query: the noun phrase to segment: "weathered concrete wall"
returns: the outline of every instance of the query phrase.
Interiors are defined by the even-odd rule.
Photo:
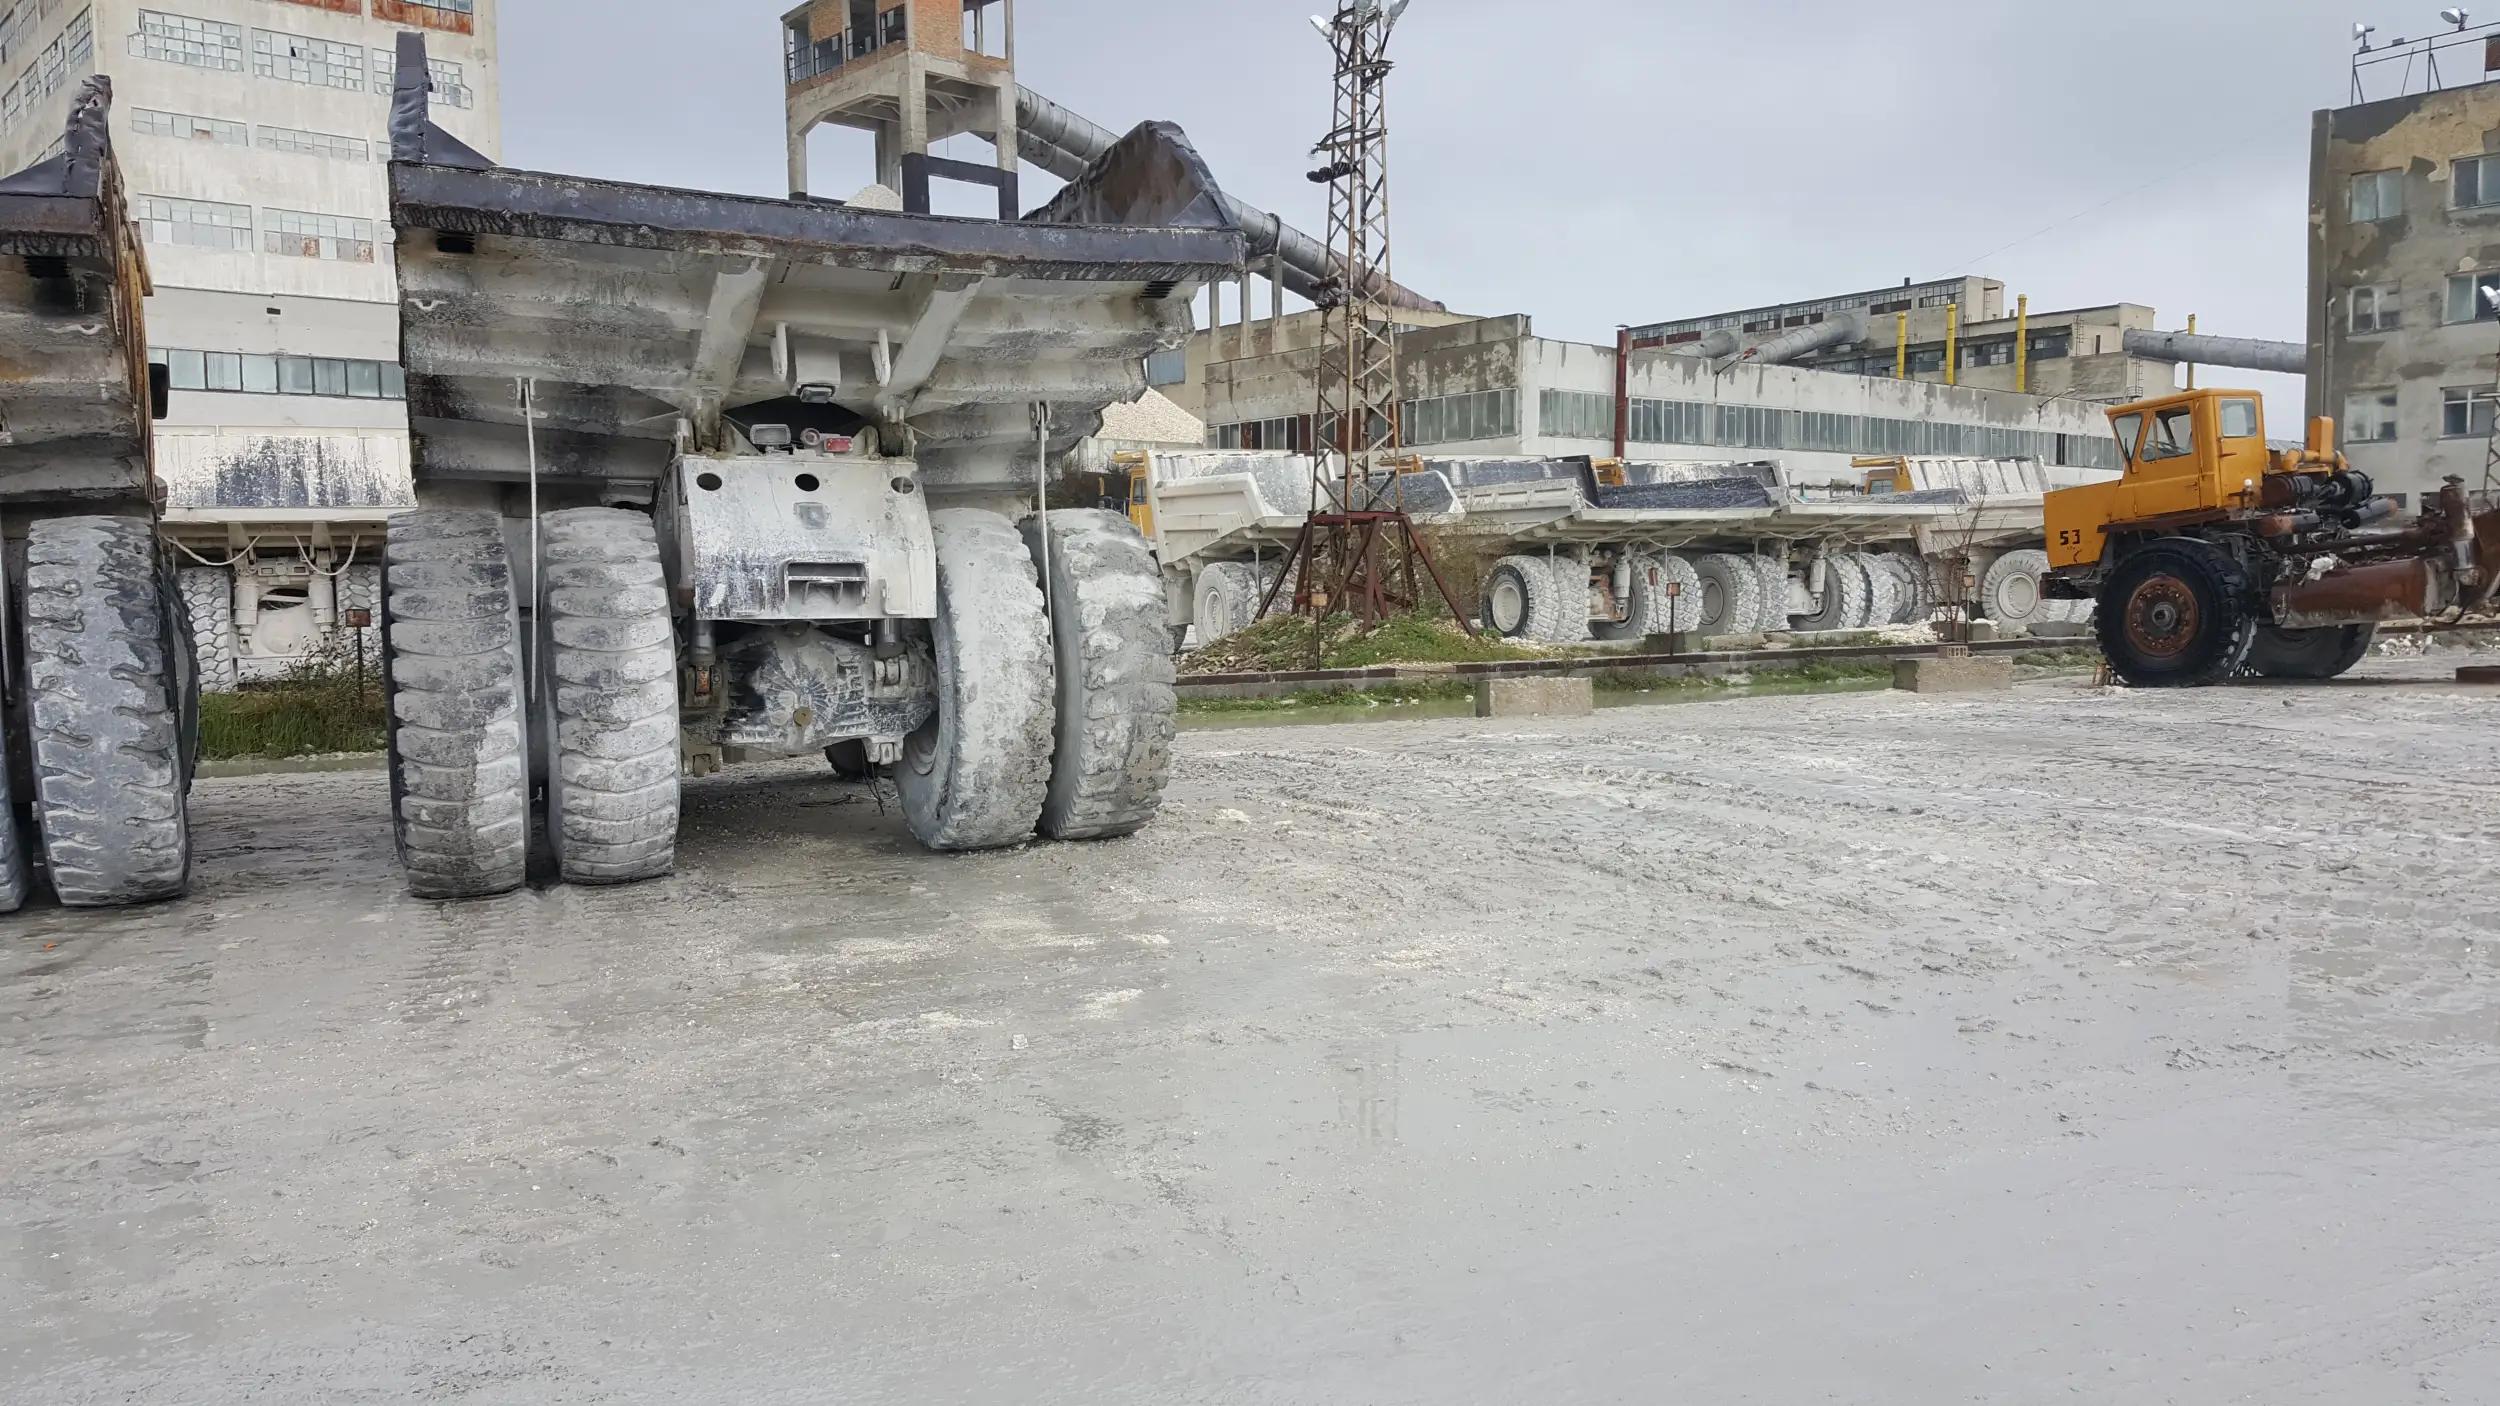
[[[2314,114],[2310,213],[2309,414],[2341,417],[2356,391],[2393,391],[2397,397],[2397,436],[2390,442],[2355,442],[2351,426],[2339,426],[2346,454],[2385,491],[2420,496],[2454,473],[2479,486],[2486,458],[2486,436],[2444,436],[2444,390],[2492,386],[2500,324],[2447,320],[2450,276],[2489,270],[2500,280],[2500,206],[2452,209],[2452,162],[2500,148],[2500,84],[2486,83]],[[2360,173],[2393,170],[2402,207],[2387,220],[2355,222],[2351,217],[2351,178]],[[2352,331],[2349,300],[2353,288],[2393,287],[2400,309],[2400,325],[2390,330]]]

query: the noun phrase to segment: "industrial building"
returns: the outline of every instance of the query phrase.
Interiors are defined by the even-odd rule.
[[[155,287],[147,312],[152,351],[171,381],[170,416],[157,430],[158,471],[169,492],[167,532],[194,555],[185,589],[200,620],[205,678],[212,688],[291,666],[369,595],[382,517],[413,502],[385,170],[395,34],[414,28],[429,33],[434,114],[463,140],[490,156],[500,151],[495,0],[160,0],[162,8],[123,1],[0,0],[0,167],[21,170],[59,143],[76,80],[94,71],[114,79],[113,142]],[[212,563],[234,563],[221,593]]]
[[[2386,492],[2413,500],[2455,475],[2476,491],[2489,488],[2500,350],[2500,82],[2482,81],[2315,112],[2313,121],[2308,304],[2308,414],[2338,417],[2343,451]]]
[[[1723,368],[1705,358],[1658,351],[1633,353],[1619,383],[1617,349],[1539,337],[1527,316],[1506,316],[1407,328],[1398,341],[1402,423],[1407,445],[1436,453],[1551,456],[1614,453],[1620,395],[1626,455],[1640,460],[1781,457],[1801,479],[1848,481],[1853,456],[1879,454],[2029,456],[2059,467],[2118,467],[2103,407],[2089,401],[1869,376],[1846,376],[1786,365],[1741,363]],[[1206,421],[1209,447],[1304,450],[1333,441],[1332,427],[1312,425],[1311,385],[1319,353],[1287,320],[1286,350],[1210,361],[1194,396],[1173,398]],[[1232,329],[1217,329],[1198,340],[1221,346]]]
[[[1835,341],[1796,356],[1792,364],[1824,371],[1933,382],[2120,404],[2167,390],[2175,383],[2175,361],[2128,348],[2127,333],[2155,331],[2154,309],[2128,302],[2084,309],[2033,311],[2021,300],[2009,310],[2003,282],[1965,277],[1847,294],[1631,327],[1631,347],[1725,357],[1767,338],[1802,329],[1835,328]]]

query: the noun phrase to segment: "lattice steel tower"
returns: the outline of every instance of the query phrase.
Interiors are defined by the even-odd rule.
[[[1324,163],[1308,175],[1328,188],[1332,273],[1314,292],[1324,323],[1317,365],[1313,450],[1322,457],[1313,478],[1310,514],[1281,580],[1292,583],[1296,610],[1322,616],[1347,610],[1368,626],[1416,605],[1418,568],[1427,573],[1464,629],[1467,615],[1448,595],[1408,517],[1397,473],[1412,464],[1401,452],[1396,330],[1384,303],[1392,284],[1386,93],[1388,41],[1408,0],[1345,0],[1328,20],[1312,19],[1335,53],[1334,125],[1312,151]],[[1327,454],[1338,454],[1337,473],[1330,475]]]

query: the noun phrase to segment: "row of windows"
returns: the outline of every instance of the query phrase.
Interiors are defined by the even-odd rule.
[[[62,33],[49,44],[16,82],[0,92],[0,125],[12,124],[22,113],[30,110],[74,79],[92,70],[93,63],[92,12],[83,10],[74,16]]]
[[[2073,435],[1931,421],[1635,397],[1630,406],[1629,440],[1634,443],[1875,454],[1944,455],[1997,458],[2028,457],[2068,466],[2117,468],[2114,447],[2096,435]],[[1549,390],[1540,393],[1540,430],[1545,436],[1610,440],[1614,425],[1614,401],[1602,393]],[[1435,442],[1415,435],[1416,444]]]
[[[1944,368],[1945,350],[1942,344],[1920,344],[1909,347],[1905,358],[1898,351],[1861,357],[1842,356],[1804,363],[1814,370],[1881,377],[1892,377],[1905,359],[1908,375],[1940,374]],[[1974,340],[1961,344],[1960,361],[1964,367],[2012,366],[2015,359],[2015,339],[2009,336]],[[2069,327],[2030,333],[2028,360],[2033,363],[2066,358],[2072,354],[2073,334]]]
[[[243,73],[249,53],[251,71],[261,77],[347,92],[391,93],[396,60],[394,52],[270,30],[251,29],[247,52],[244,26],[166,12],[141,10],[138,30],[129,37],[129,52],[143,58],[216,71]],[[466,85],[464,67],[454,60],[429,59],[430,87],[435,99],[456,107],[473,107],[476,93]]]
[[[2500,418],[2500,391],[2489,385],[2442,388],[2441,438],[2488,439],[2494,434],[2495,420]],[[2397,439],[2398,391],[2389,387],[2355,391],[2345,398],[2342,432],[2345,444],[2387,443]]]
[[[1908,311],[1914,306],[1938,308],[1961,301],[1966,287],[1960,279],[1903,289],[1789,305],[1771,311],[1771,317],[1749,321],[1744,313],[1660,324],[1634,329],[1635,340],[1672,344],[1694,340],[1707,331],[1725,328],[1767,329],[1774,326],[1800,326],[1823,322],[1832,312],[1859,311],[1878,316]]]
[[[132,110],[130,120],[136,134],[223,145],[251,146],[253,129],[244,123],[203,116],[140,108]],[[264,125],[257,129],[261,149],[364,163],[371,160],[370,144],[361,138]]]
[[[2404,213],[2403,171],[2397,168],[2357,173],[2348,182],[2348,216],[2352,223],[2373,223],[2397,218]],[[2461,210],[2500,207],[2500,153],[2455,159],[2450,166],[2449,208]]]
[[[2441,321],[2448,325],[2500,321],[2500,270],[2451,275],[2445,282]],[[2349,290],[2345,301],[2348,333],[2362,335],[2398,330],[2403,326],[2402,288],[2398,282],[2357,286]]]
[[[403,368],[394,363],[340,358],[321,358],[158,348],[150,350],[150,361],[166,366],[171,388],[177,390],[398,400],[407,398]]]
[[[130,210],[144,242],[228,251],[248,251],[254,247],[254,222],[251,206],[148,195],[133,196]],[[268,254],[346,262],[373,263],[379,230],[373,220],[270,208],[262,211],[260,248]]]

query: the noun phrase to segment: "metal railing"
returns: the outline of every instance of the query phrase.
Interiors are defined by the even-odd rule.
[[[795,85],[838,71],[850,61],[864,57],[884,47],[901,44],[908,39],[907,7],[898,5],[881,12],[870,26],[843,31],[814,42],[800,42],[801,29],[788,30],[785,51],[788,84]]]

